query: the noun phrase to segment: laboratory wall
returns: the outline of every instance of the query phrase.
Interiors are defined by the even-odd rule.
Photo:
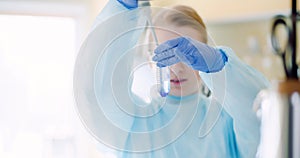
[[[218,45],[223,45],[231,47],[235,52],[243,61],[259,70],[270,80],[284,80],[285,76],[282,59],[275,51],[271,43],[271,31],[274,20],[273,16],[269,18],[259,18],[255,19],[238,21],[226,23],[208,23],[208,29],[214,39]],[[300,47],[300,43],[299,40],[300,34],[298,31],[297,34],[297,47],[296,49],[299,54]],[[298,55],[296,60],[298,64],[300,61],[299,55]],[[298,23],[297,30],[300,29],[299,25]]]
[[[264,1],[258,0],[247,1],[239,0],[162,0],[154,0],[152,4],[155,6],[166,6],[170,5],[183,4],[191,6],[197,10],[204,18],[210,21],[225,21],[239,19],[243,19],[246,17],[260,16],[264,14],[274,13],[278,12],[287,11],[291,5],[291,0],[262,0]],[[298,5],[299,7],[299,2]]]
[[[236,54],[246,63],[252,66],[257,69],[261,72],[270,80],[282,80],[286,77],[284,75],[283,64],[281,58],[277,55],[276,55],[271,43],[271,32],[272,20],[268,19],[253,19],[249,20],[238,21],[225,23],[208,23],[208,30],[216,45],[228,46],[233,49]]]

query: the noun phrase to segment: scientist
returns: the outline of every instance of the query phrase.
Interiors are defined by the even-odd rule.
[[[173,108],[180,106],[185,107],[189,106],[191,102],[197,100],[196,109],[198,111],[188,129],[182,133],[182,135],[164,147],[146,152],[140,152],[120,151],[118,155],[121,157],[140,158],[152,157],[161,158],[181,158],[185,157],[198,158],[251,158],[255,157],[260,138],[259,130],[260,123],[252,109],[253,102],[258,92],[263,89],[269,86],[269,83],[263,75],[251,67],[242,62],[229,47],[212,47],[207,44],[207,33],[205,25],[200,17],[195,10],[189,7],[180,5],[174,7],[163,9],[156,16],[153,21],[160,45],[155,49],[153,59],[159,68],[169,66],[171,71],[171,89],[166,104],[162,110],[157,113],[155,118],[150,118],[144,121],[137,121],[132,124],[132,129],[146,129],[150,131],[157,129],[160,125],[165,124],[168,120],[177,110]],[[210,113],[221,111],[216,121],[208,132],[199,136],[199,126],[203,127],[204,122],[210,120]],[[137,0],[118,0],[126,9],[134,9],[138,7]],[[160,136],[142,140],[146,143],[157,143],[172,133],[172,129],[168,133],[164,133]],[[212,92],[211,97],[207,97],[201,94],[201,88],[204,83]],[[131,133],[129,133],[125,146],[134,146],[131,139]],[[180,119],[185,119],[190,113],[182,113]],[[212,110],[211,107],[215,107],[220,110]],[[224,74],[225,78],[220,77]]]

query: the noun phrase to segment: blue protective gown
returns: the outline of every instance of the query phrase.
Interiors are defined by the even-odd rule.
[[[262,74],[240,61],[235,55],[232,50],[226,47],[219,47],[225,52],[228,57],[228,61],[225,66],[220,72],[214,73],[199,73],[202,79],[212,92],[212,97],[208,98],[199,94],[180,98],[172,96],[167,97],[167,101],[163,108],[153,117],[145,119],[139,118],[128,120],[126,124],[129,129],[129,133],[124,143],[127,149],[135,149],[136,147],[132,140],[131,131],[135,132],[140,131],[151,131],[155,130],[171,121],[178,114],[178,128],[183,124],[188,123],[188,125],[180,135],[168,144],[156,149],[156,144],[160,143],[161,139],[167,138],[173,133],[172,129],[158,136],[149,135],[149,137],[142,140],[145,144],[153,144],[153,150],[146,152],[139,152],[115,151],[116,157],[133,158],[146,158],[154,157],[158,158],[165,157],[176,158],[189,157],[193,158],[198,157],[209,158],[240,157],[250,158],[255,157],[260,137],[259,132],[260,123],[252,109],[252,105],[257,93],[261,90],[269,86],[269,83]],[[100,13],[94,26],[100,23],[113,14],[127,9],[114,0],[110,0],[104,11]],[[177,114],[178,108],[182,108],[182,112]],[[173,125],[175,131],[177,126]]]
[[[187,96],[181,98],[172,96],[167,96],[167,102],[163,109],[153,118],[147,118],[147,120],[135,119],[132,124],[132,131],[151,131],[161,126],[172,119],[178,109],[178,106],[188,107],[186,106],[196,106],[197,110],[193,119],[189,126],[178,139],[166,146],[160,149],[154,151],[141,153],[121,152],[120,157],[132,158],[169,157],[180,158],[184,157],[219,158],[241,158],[253,158],[255,157],[260,137],[259,131],[260,123],[252,109],[252,104],[258,92],[262,89],[268,87],[269,83],[262,74],[251,67],[241,62],[234,54],[231,49],[224,47],[219,47],[225,52],[228,57],[228,61],[222,71],[212,74],[204,73],[200,73],[202,79],[212,91],[213,96],[208,98],[200,94],[199,95]],[[150,136],[149,140],[140,140],[146,143],[151,143],[156,144],[155,139],[162,139],[173,131],[169,133],[165,133],[156,138]],[[193,107],[189,107],[192,108],[181,113],[183,122],[186,117],[194,114]],[[134,146],[131,142],[130,134],[125,146]],[[209,129],[203,129],[204,124],[209,124]],[[202,129],[207,134],[199,135]],[[193,104],[196,99],[199,104]],[[221,77],[225,75],[225,78]]]

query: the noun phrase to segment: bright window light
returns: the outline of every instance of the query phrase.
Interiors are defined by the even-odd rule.
[[[73,67],[76,53],[75,52],[75,22],[72,18],[62,17],[28,16],[6,15],[0,15],[0,101],[0,157],[7,158],[29,157],[34,158],[55,158],[59,157],[70,158],[76,157],[76,133],[78,126],[78,119],[74,107],[72,91],[72,79]]]

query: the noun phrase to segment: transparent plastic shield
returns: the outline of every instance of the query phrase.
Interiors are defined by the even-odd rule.
[[[148,39],[151,39],[149,31],[152,27],[172,32],[179,36],[184,35],[170,28],[162,26],[150,26],[148,21],[150,8],[154,12],[159,12],[162,8],[139,7],[140,8],[115,14],[95,27],[82,45],[76,61],[74,76],[74,94],[79,115],[85,126],[96,139],[112,148],[123,151],[138,152],[147,152],[162,148],[177,140],[180,136],[184,135],[188,130],[197,130],[197,137],[205,137],[213,128],[220,115],[222,108],[222,103],[210,102],[210,98],[206,97],[202,92],[203,84],[200,80],[194,84],[199,88],[199,92],[186,96],[173,96],[170,94],[165,97],[160,94],[158,88],[160,86],[157,75],[158,71],[155,64],[151,59],[156,43]],[[200,120],[198,117],[201,117],[201,124],[197,125],[196,129],[192,124]],[[216,95],[220,98],[224,98],[224,92],[217,92]],[[205,115],[200,116],[201,110],[200,106],[205,107]],[[199,74],[195,73],[191,78],[197,78]],[[225,80],[224,74],[219,76]],[[200,100],[208,100],[204,104]],[[209,43],[213,43],[211,39],[209,37]],[[170,68],[170,72],[175,71]],[[214,83],[213,78],[210,82]]]

